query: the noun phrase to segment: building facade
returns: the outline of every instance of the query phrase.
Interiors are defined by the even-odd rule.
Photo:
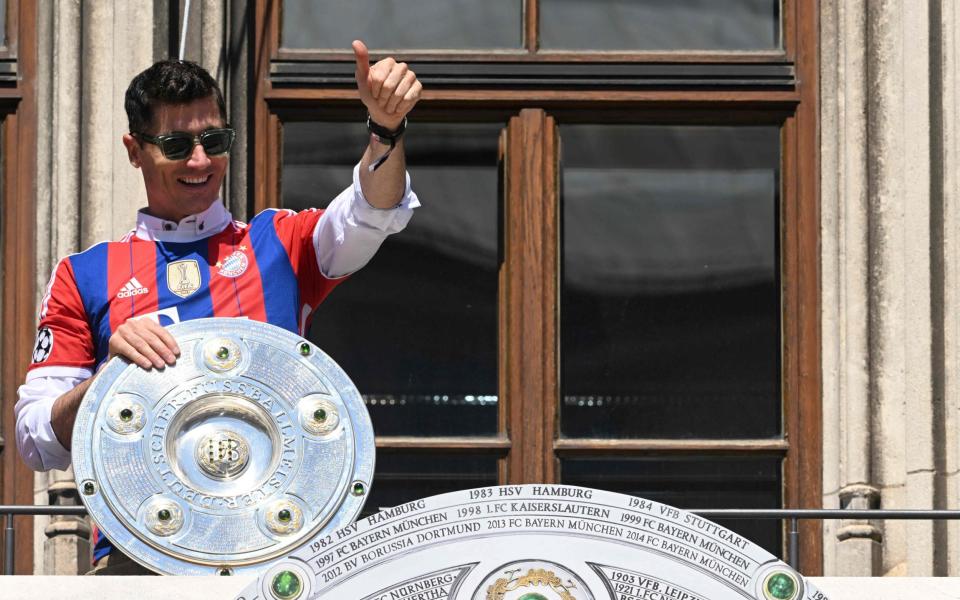
[[[36,306],[57,258],[128,231],[146,195],[119,142],[127,126],[121,98],[131,77],[155,60],[180,54],[205,66],[221,83],[238,137],[223,198],[238,219],[268,207],[322,206],[346,184],[365,143],[364,115],[354,93],[351,38],[410,62],[428,90],[414,113],[406,143],[410,173],[423,203],[410,227],[319,308],[310,337],[344,366],[364,395],[377,430],[378,464],[370,510],[445,491],[501,483],[560,482],[631,493],[687,508],[956,508],[959,331],[955,313],[958,278],[956,180],[957,6],[950,0],[687,0],[673,3],[564,0],[421,0],[394,11],[394,3],[224,0],[106,2],[7,0],[5,25],[13,70],[3,128],[3,322],[3,502],[76,503],[70,473],[30,474],[16,457],[12,423],[15,392],[32,349]],[[824,575],[958,575],[959,530],[943,522],[804,522],[801,570]],[[84,572],[90,527],[81,519],[35,519],[18,541],[18,573]],[[777,554],[785,541],[780,523],[729,523]]]

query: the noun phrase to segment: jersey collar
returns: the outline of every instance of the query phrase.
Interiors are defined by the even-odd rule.
[[[188,216],[178,222],[158,218],[147,214],[141,208],[137,214],[137,226],[135,232],[136,237],[149,241],[174,242],[190,242],[205,238],[224,230],[232,220],[231,214],[226,209],[219,198],[206,210],[200,213]]]

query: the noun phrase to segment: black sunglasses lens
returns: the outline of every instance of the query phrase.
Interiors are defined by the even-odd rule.
[[[213,156],[223,154],[229,152],[233,139],[231,132],[226,130],[205,132],[201,137],[202,146],[207,154]]]
[[[181,136],[172,136],[166,138],[162,143],[161,148],[162,152],[167,159],[174,160],[180,160],[189,156],[193,148],[193,142],[192,137],[187,135]]]

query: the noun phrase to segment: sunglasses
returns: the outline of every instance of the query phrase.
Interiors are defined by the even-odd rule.
[[[165,158],[169,160],[182,160],[187,158],[191,155],[196,144],[200,144],[208,156],[216,156],[228,153],[234,141],[236,133],[233,128],[216,128],[206,130],[195,136],[185,132],[177,132],[155,136],[142,133],[131,133],[136,137],[141,140],[158,146]]]

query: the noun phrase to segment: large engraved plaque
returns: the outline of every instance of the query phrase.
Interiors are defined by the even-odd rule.
[[[250,574],[264,572],[272,561],[295,550],[317,536],[352,523],[368,495],[374,467],[374,439],[370,419],[358,391],[340,367],[309,342],[280,328],[250,320],[217,318],[183,322],[169,327],[182,350],[175,366],[146,371],[117,358],[109,362],[91,386],[80,405],[72,441],[74,471],[84,505],[108,539],[139,563],[164,574]]]
[[[304,600],[310,598],[376,600],[827,600],[805,578],[768,552],[739,535],[697,515],[648,500],[603,491],[559,485],[528,485],[481,488],[437,496],[388,509],[332,533],[319,535],[286,558],[277,560],[237,600]]]

